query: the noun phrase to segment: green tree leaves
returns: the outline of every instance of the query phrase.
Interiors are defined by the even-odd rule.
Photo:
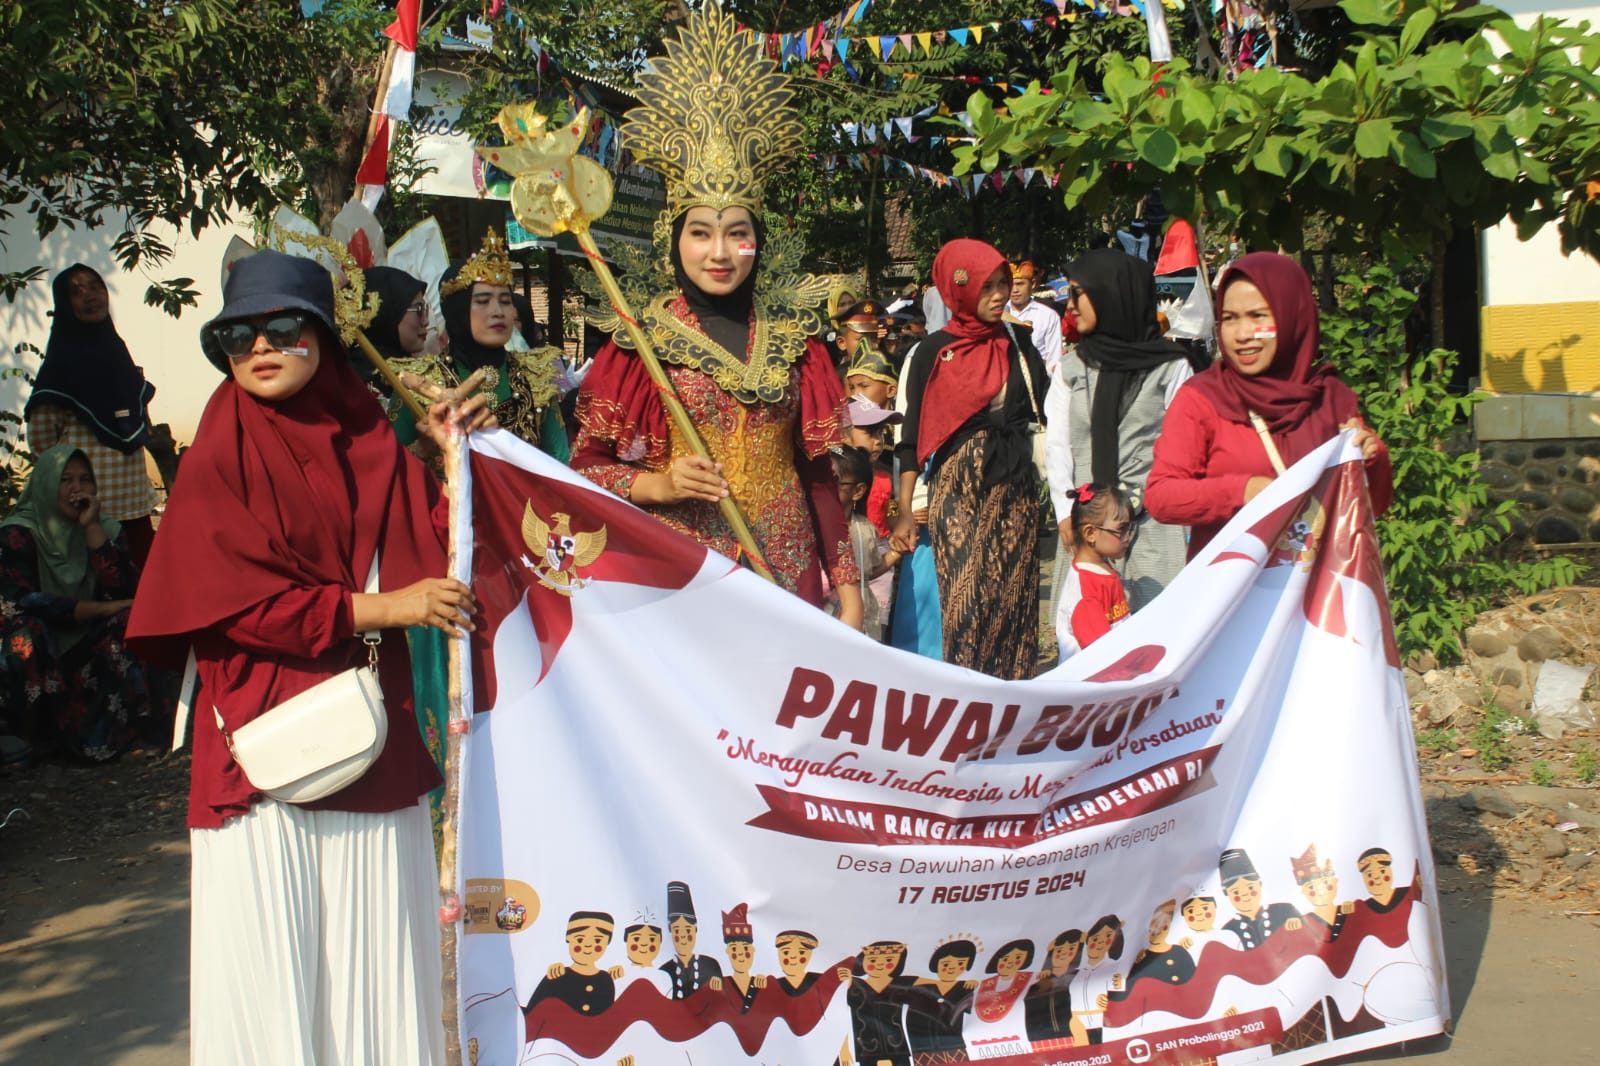
[[[1163,73],[1156,93],[1147,60],[1103,59],[1099,91],[1084,75],[1053,80],[1052,106],[1034,98],[987,123],[965,161],[1032,166],[1072,165],[1076,177],[1064,190],[1068,205],[1102,199],[1092,181],[1114,182],[1124,195],[1173,186],[1182,190],[1174,206],[1260,246],[1298,246],[1300,235],[1281,228],[1315,213],[1333,217],[1342,248],[1424,253],[1440,235],[1509,218],[1526,234],[1557,223],[1564,248],[1600,256],[1600,211],[1591,209],[1586,183],[1600,176],[1600,78],[1583,57],[1600,57],[1600,38],[1587,29],[1541,19],[1522,29],[1494,9],[1447,10],[1446,0],[1400,5],[1397,0],[1345,0],[1342,9],[1364,27],[1326,76],[1315,80],[1273,68],[1242,71],[1233,82],[1212,82],[1177,63]],[[1093,174],[1081,163],[1088,157],[1132,163],[1128,170]],[[1503,47],[1475,31],[1490,27]]]

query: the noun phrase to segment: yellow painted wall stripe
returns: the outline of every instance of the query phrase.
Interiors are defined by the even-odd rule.
[[[1482,309],[1483,383],[1489,391],[1506,394],[1591,392],[1600,388],[1600,300],[1562,303],[1487,306]]]

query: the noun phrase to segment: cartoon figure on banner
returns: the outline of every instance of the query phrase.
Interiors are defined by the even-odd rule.
[[[609,913],[597,911],[576,911],[569,918],[565,937],[572,964],[553,964],[524,1008],[525,1014],[531,1014],[538,1005],[549,999],[559,1000],[581,1015],[589,1016],[601,1013],[611,1007],[615,999],[615,982],[612,974],[600,968],[599,961],[609,946],[614,930],[614,921]]]
[[[914,979],[903,976],[908,946],[902,941],[880,940],[864,946],[856,958],[854,967],[840,967],[840,980],[851,982],[846,997],[851,1014],[854,1053],[857,1062],[911,1066],[910,1050],[902,1016]]]
[[[824,1003],[830,998],[834,987],[819,986],[818,982],[824,980],[825,974],[809,971],[809,966],[820,940],[807,930],[790,929],[779,933],[774,941],[782,974],[771,978],[768,982],[791,997],[798,997],[814,990]],[[834,974],[840,982],[850,981],[848,967]]]
[[[739,1013],[748,1013],[759,991],[767,986],[767,975],[751,975],[751,969],[754,959],[753,928],[748,919],[748,904],[740,903],[728,912],[723,912],[722,918],[725,949],[732,972],[725,977],[711,979],[710,984],[713,989],[723,991],[737,1004]]]
[[[1358,859],[1357,866],[1370,897],[1360,903],[1375,914],[1389,913],[1405,901],[1411,891],[1410,886],[1395,887],[1393,873],[1393,857],[1388,851],[1380,847],[1374,847],[1362,853]]]
[[[1195,943],[1191,938],[1185,938],[1175,944],[1168,941],[1176,909],[1176,900],[1170,899],[1160,904],[1151,916],[1148,933],[1148,946],[1138,954],[1129,973],[1127,990],[1120,998],[1131,995],[1141,980],[1155,980],[1167,984],[1181,984],[1193,977],[1195,970],[1194,960],[1188,950]]]
[[[1304,919],[1315,927],[1323,928],[1327,941],[1336,940],[1342,931],[1347,917],[1356,909],[1353,902],[1337,903],[1338,882],[1331,859],[1319,863],[1315,843],[1299,856],[1291,859],[1291,868],[1296,881],[1312,909],[1304,915]]]
[[[1084,931],[1075,928],[1062,931],[1047,946],[1045,963],[1025,995],[1025,1023],[1027,1035],[1034,1051],[1055,1050],[1087,1043],[1087,1033],[1081,1021],[1072,1012],[1071,981],[1077,970],[1079,957],[1084,941]]]
[[[1087,1043],[1097,1045],[1103,1042],[1104,1014],[1112,993],[1122,990],[1123,977],[1117,967],[1125,945],[1122,920],[1114,914],[1100,917],[1086,933],[1083,963],[1071,981],[1071,995],[1075,1007],[1073,1014],[1085,1027]]]
[[[1035,952],[1034,942],[1026,939],[1017,939],[1002,945],[991,958],[986,968],[988,975],[978,986],[974,1002],[974,1013],[985,1023],[997,1023],[1006,1017],[1020,1000],[1033,975],[1027,968],[1031,965]]]
[[[714,958],[696,954],[698,923],[689,886],[685,882],[674,881],[668,883],[668,928],[672,941],[675,956],[660,967],[672,982],[671,999],[681,1000],[700,988],[710,985],[713,979],[722,977],[720,965]]]
[[[1288,903],[1263,904],[1261,878],[1244,849],[1230,849],[1222,853],[1218,864],[1223,889],[1238,914],[1226,922],[1223,928],[1232,932],[1238,937],[1241,948],[1248,951],[1260,947],[1273,932],[1280,929],[1295,930],[1303,925],[1297,910]]]
[[[663,997],[670,996],[671,982],[658,966],[657,959],[663,943],[663,929],[656,922],[653,913],[646,909],[624,931],[624,941],[628,963],[618,987],[619,995],[633,984],[641,981],[651,984]]]
[[[542,563],[523,555],[521,562],[548,588],[567,596],[589,584],[592,579],[580,575],[577,568],[592,566],[606,547],[607,529],[603,524],[598,530],[573,533],[570,525],[571,515],[561,512],[553,513],[554,527],[536,514],[529,500],[522,521],[522,536],[529,550],[542,559]]]
[[[1185,938],[1193,942],[1192,953],[1197,959],[1206,944],[1218,942],[1237,947],[1237,938],[1227,931],[1216,928],[1215,923],[1218,911],[1215,898],[1208,895],[1196,895],[1183,901],[1180,910],[1190,934]]]
[[[980,947],[969,935],[944,939],[931,955],[928,965],[934,976],[918,979],[910,991],[905,1019],[905,1025],[914,1066],[931,1066],[969,1061],[963,1031],[965,1019],[972,1011],[976,981],[963,978],[975,963]]]

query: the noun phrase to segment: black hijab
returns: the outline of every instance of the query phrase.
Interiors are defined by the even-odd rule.
[[[378,312],[366,331],[367,336],[378,352],[386,358],[405,358],[413,354],[403,350],[398,335],[398,326],[416,298],[426,290],[426,284],[396,267],[376,266],[363,270],[367,293],[377,293],[380,300]],[[371,369],[368,359],[357,349],[353,349],[352,356],[361,370]]]
[[[1093,482],[1113,487],[1120,483],[1120,424],[1147,373],[1169,362],[1188,358],[1184,348],[1163,338],[1156,316],[1156,299],[1153,270],[1147,262],[1118,250],[1102,249],[1090,251],[1069,266],[1069,278],[1089,295],[1096,319],[1093,331],[1081,337],[1077,350],[1084,363],[1100,372],[1091,400],[1090,431]]]
[[[487,348],[476,342],[471,333],[471,311],[473,291],[476,284],[492,284],[487,282],[476,282],[472,285],[446,296],[441,295],[441,309],[447,333],[450,355],[470,372],[484,366],[497,366],[506,360],[505,346]],[[442,279],[442,284],[455,280],[465,266],[465,260],[452,263]]]
[[[72,314],[69,285],[74,274],[82,272],[102,277],[91,268],[77,262],[53,278],[54,318],[44,357],[25,409],[25,418],[31,415],[36,402],[72,410],[105,446],[123,454],[133,454],[144,446],[149,430],[147,406],[156,391],[146,380],[109,317],[98,323],[83,323]]]
[[[706,293],[691,281],[684,270],[679,252],[679,242],[687,215],[687,211],[674,220],[671,233],[670,258],[677,284],[705,334],[715,343],[742,361],[748,358],[749,338],[754,294],[761,253],[765,243],[765,228],[759,220],[754,221],[756,256],[751,272],[739,287],[727,295],[719,296]]]

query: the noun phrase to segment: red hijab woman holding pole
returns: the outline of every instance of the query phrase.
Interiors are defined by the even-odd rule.
[[[945,660],[1005,679],[1031,678],[1037,660],[1039,479],[1032,461],[1032,426],[1040,424],[1047,373],[1025,330],[1003,320],[1011,284],[1009,264],[997,250],[980,240],[960,239],[947,243],[934,259],[933,280],[953,317],[942,329],[921,341],[908,357],[906,417],[895,453],[900,465],[899,512],[891,535],[895,549],[906,553],[915,547],[916,531],[911,496],[919,471],[925,471],[930,490],[928,522],[940,592]]]
[[[1354,442],[1363,452],[1374,513],[1381,514],[1393,499],[1393,474],[1387,447],[1361,421],[1358,399],[1329,363],[1319,361],[1318,311],[1309,277],[1295,259],[1276,253],[1256,251],[1229,265],[1219,284],[1218,336],[1224,358],[1180,388],[1166,414],[1147,484],[1145,507],[1158,522],[1192,527],[1187,556],[1192,559],[1241,508],[1269,484],[1281,464],[1291,465],[1348,427],[1357,429]]]

